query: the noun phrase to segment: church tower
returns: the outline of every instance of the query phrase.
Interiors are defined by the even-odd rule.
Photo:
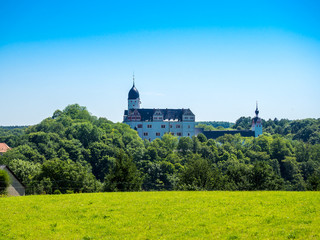
[[[252,125],[251,130],[255,132],[255,137],[257,137],[261,135],[262,135],[263,131],[262,133],[262,121],[260,117],[259,119],[258,113],[259,115],[258,104],[257,102],[256,104],[256,108],[255,112],[256,116],[252,119]]]
[[[129,92],[128,97],[128,110],[135,109],[140,109],[140,102],[141,104],[140,100],[139,93],[135,86],[135,80],[133,75],[133,85]]]

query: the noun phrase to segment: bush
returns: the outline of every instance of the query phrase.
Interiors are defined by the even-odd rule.
[[[6,192],[8,187],[10,183],[10,179],[8,173],[4,170],[0,170],[0,194],[4,194],[8,193]]]
[[[61,194],[61,191],[57,189],[52,193],[55,194]]]

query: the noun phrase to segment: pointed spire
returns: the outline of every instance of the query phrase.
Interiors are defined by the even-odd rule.
[[[135,80],[134,71],[133,74],[133,87],[135,87]]]
[[[256,109],[255,112],[257,118],[259,113],[258,106],[258,101],[256,101]]]

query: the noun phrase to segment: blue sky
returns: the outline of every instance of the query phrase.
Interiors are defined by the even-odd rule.
[[[51,116],[56,109],[62,109],[69,104],[77,103],[88,108],[91,113],[99,117],[105,117],[115,122],[122,121],[123,111],[127,106],[127,94],[132,85],[132,73],[134,73],[143,108],[189,108],[196,114],[196,120],[217,121],[234,121],[242,116],[254,116],[256,99],[259,103],[260,115],[264,119],[283,118],[293,119],[310,118],[319,118],[320,88],[320,3],[316,1],[49,1],[0,1],[0,66],[1,106],[0,125],[26,125],[39,123],[43,119]]]

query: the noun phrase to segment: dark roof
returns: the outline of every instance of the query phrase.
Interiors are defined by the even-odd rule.
[[[128,96],[128,100],[131,99],[135,99],[139,98],[139,93],[134,84],[133,85],[129,92]]]
[[[224,136],[226,134],[230,134],[232,135],[239,134],[243,137],[248,137],[255,136],[254,131],[246,130],[226,130],[222,131],[198,131],[198,133],[203,133],[207,138],[208,139],[215,139],[219,137]]]
[[[257,122],[260,118],[256,116],[257,117],[255,117],[252,119],[253,123],[257,123]],[[261,120],[260,119],[260,121],[261,121]]]
[[[164,117],[163,119],[166,120],[175,120],[182,121],[182,118],[183,114],[188,113],[190,113],[193,117],[194,115],[190,109],[136,109],[139,113],[141,117],[141,121],[153,121],[153,116],[156,111],[161,111]],[[125,110],[124,113],[125,116],[129,115],[128,114],[128,110]]]

